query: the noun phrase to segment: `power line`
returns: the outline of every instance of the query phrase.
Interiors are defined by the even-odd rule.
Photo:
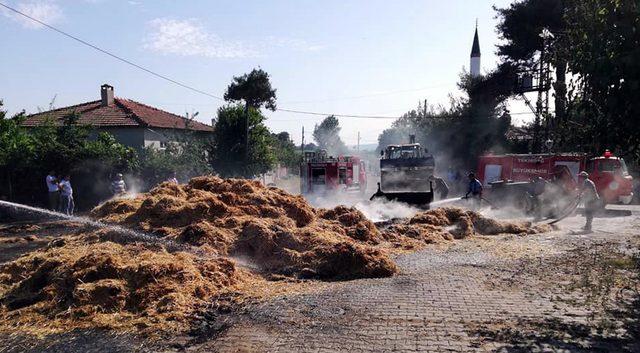
[[[402,90],[382,92],[378,93],[374,93],[366,95],[362,95],[345,97],[331,98],[315,100],[291,101],[286,101],[282,103],[289,104],[296,104],[311,103],[326,102],[359,99],[373,97],[392,95],[404,93],[414,92],[427,90],[432,88],[436,88],[440,87],[449,86],[449,84],[441,84],[419,88]]]
[[[110,52],[86,41],[37,19],[3,3],[0,3],[1,6],[20,15],[25,17],[42,25],[56,32],[92,48],[100,52],[127,64],[137,68],[157,77],[195,92],[220,100],[224,101],[224,99],[215,95],[209,93],[193,87],[153,71],[131,61]]]
[[[191,86],[149,69],[99,47],[93,44],[55,27],[44,22],[20,11],[12,7],[0,2],[0,6],[27,18],[60,34],[78,42],[100,52],[124,63],[146,72],[161,79],[197,93],[222,101],[226,101],[223,98]],[[288,109],[281,108],[277,108],[276,111],[316,116],[328,116],[332,115],[336,117],[363,119],[397,119],[401,116],[377,116],[349,114],[326,113]],[[409,90],[390,92],[392,94],[396,93],[416,91],[421,89]],[[345,97],[345,99],[364,97],[367,96],[357,96],[355,97]],[[525,112],[521,113],[511,113],[511,115],[522,114],[528,114]],[[384,95],[384,92],[379,95]]]

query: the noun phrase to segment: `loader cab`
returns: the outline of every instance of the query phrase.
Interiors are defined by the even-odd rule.
[[[423,150],[419,143],[412,143],[414,144],[398,145],[392,145],[388,146],[382,154],[382,159],[403,159],[422,158],[423,154]]]
[[[380,161],[381,181],[381,189],[384,191],[395,191],[410,192],[414,191],[423,192],[430,190],[429,176],[433,175],[435,167],[435,162],[433,156],[429,155],[426,149],[423,149],[419,143],[411,143],[399,145],[389,145],[381,153],[382,157]]]

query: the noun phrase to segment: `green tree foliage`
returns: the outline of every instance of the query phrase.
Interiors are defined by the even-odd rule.
[[[274,148],[274,152],[278,162],[281,166],[285,166],[291,170],[295,170],[298,166],[301,161],[301,155],[298,149],[290,137],[289,132],[281,132],[277,134],[272,134],[272,141]]]
[[[320,149],[328,150],[326,151],[332,155],[337,155],[347,153],[347,147],[341,139],[340,136],[341,127],[339,125],[339,120],[334,116],[332,115],[325,118],[319,125],[315,125],[313,133],[313,137]]]
[[[268,171],[274,164],[276,160],[272,143],[272,135],[264,123],[266,119],[257,109],[249,108],[248,112],[249,120],[249,153],[245,159],[244,139],[242,138],[245,127],[245,109],[240,105],[230,105],[219,108],[216,123],[214,127],[213,141],[211,147],[210,159],[213,170],[224,177],[239,177],[252,178]]]
[[[523,0],[512,3],[509,7],[501,9],[497,8],[499,23],[497,27],[499,33],[504,42],[498,46],[498,53],[502,58],[504,62],[520,70],[538,70],[537,64],[540,58],[540,53],[544,46],[545,52],[543,60],[550,63],[555,69],[555,81],[553,85],[555,93],[555,108],[557,120],[564,121],[567,89],[566,84],[567,62],[567,56],[572,54],[569,49],[570,43],[566,34],[567,23],[566,19],[567,1],[563,0]],[[551,37],[545,38],[541,35],[545,31],[551,33]]]
[[[228,87],[224,97],[225,101],[237,102],[244,101],[246,106],[257,109],[264,107],[272,111],[276,110],[276,90],[272,88],[268,73],[260,69],[254,69],[249,73],[238,77],[234,77],[232,82]]]
[[[90,207],[106,196],[109,177],[114,172],[130,172],[139,167],[135,151],[116,142],[112,135],[104,133],[90,139],[91,131],[89,127],[77,125],[78,116],[73,114],[66,117],[62,125],[54,125],[52,121],[39,127],[27,129],[20,126],[24,114],[11,118],[6,118],[6,113],[0,110],[0,170],[5,171],[0,177],[0,194],[14,201],[31,204],[42,204],[46,196],[46,188],[44,178],[50,170],[55,170],[59,175],[70,174],[77,198],[76,204],[82,209]]]
[[[145,184],[145,186],[150,187],[166,180],[175,174],[179,181],[185,181],[193,177],[203,175],[212,174],[213,170],[209,161],[208,150],[212,142],[210,138],[199,133],[191,131],[179,138],[174,142],[168,144],[166,148],[162,150],[150,147],[145,148],[142,152],[140,158],[140,169],[138,173]]]
[[[551,120],[552,133],[559,149],[600,154],[606,148],[613,149],[619,154],[640,162],[640,133],[637,127],[640,103],[636,98],[640,92],[640,49],[640,4],[636,1],[604,0],[522,0],[514,3],[506,9],[497,9],[501,21],[497,28],[506,42],[498,47],[504,61],[519,66],[532,66],[542,46],[542,39],[539,34],[545,28],[554,35],[546,44],[547,56],[543,59],[555,66],[555,115]],[[567,88],[565,82],[565,73],[570,73],[571,80]]]
[[[640,162],[640,130],[638,126],[640,119],[640,53],[640,4],[636,1],[602,0],[570,0],[565,18],[568,23],[567,35],[571,53],[568,57],[569,69],[575,76],[570,92],[572,99],[569,106],[569,119],[561,128],[562,144],[570,146],[576,146],[585,151],[600,155],[605,148],[613,149],[619,154],[632,158],[636,163]]]

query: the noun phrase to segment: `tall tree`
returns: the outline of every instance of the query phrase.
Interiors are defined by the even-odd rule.
[[[313,136],[320,149],[325,149],[329,154],[336,155],[345,153],[347,150],[346,146],[339,136],[341,129],[339,125],[339,120],[334,116],[332,115],[325,118],[320,124],[316,124],[313,132]]]
[[[269,74],[261,69],[254,69],[249,73],[238,77],[234,77],[232,83],[228,86],[223,98],[229,102],[244,102],[244,130],[242,134],[238,135],[244,142],[244,150],[242,154],[246,162],[245,165],[250,165],[249,161],[253,146],[250,144],[251,134],[250,130],[252,125],[250,114],[251,109],[255,110],[259,112],[262,107],[272,111],[276,111],[276,89],[272,88],[269,78]],[[248,171],[244,174],[248,175],[252,173]]]
[[[224,97],[225,101],[238,102],[243,101],[245,106],[257,109],[264,107],[272,111],[276,110],[276,89],[272,88],[269,78],[269,74],[261,69],[254,69],[249,73],[238,77],[234,77],[232,82],[228,87]]]
[[[570,45],[569,67],[574,76],[573,84],[570,86],[573,98],[570,104],[570,120],[563,128],[571,138],[566,144],[578,146],[584,151],[600,154],[606,147],[613,150],[640,163],[640,131],[637,126],[640,120],[640,77],[640,4],[636,1],[601,0],[568,0],[568,10],[566,14],[568,25],[567,35]]]
[[[566,82],[568,46],[568,39],[566,35],[566,0],[521,0],[513,3],[507,8],[496,8],[500,22],[497,26],[498,32],[505,43],[498,45],[498,54],[502,57],[503,61],[519,69],[536,69],[536,60],[540,58],[540,54],[545,49],[543,60],[552,64],[555,69],[555,81],[553,85],[555,96],[555,109],[556,121],[560,122],[564,121],[567,89]],[[546,38],[541,35],[545,30],[551,33],[552,37]]]
[[[275,162],[271,133],[264,124],[265,118],[259,111],[253,108],[249,108],[248,113],[250,131],[249,135],[250,153],[244,159],[244,142],[242,138],[245,130],[245,109],[239,105],[222,106],[218,111],[210,155],[212,168],[223,177],[238,177],[251,178],[269,171]]]

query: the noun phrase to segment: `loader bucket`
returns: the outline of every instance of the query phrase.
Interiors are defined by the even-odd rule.
[[[380,198],[406,203],[410,205],[422,207],[427,207],[433,200],[433,190],[431,186],[431,191],[409,192],[411,191],[403,192],[396,191],[392,192],[386,192],[382,191],[380,187],[380,183],[378,183],[378,189],[376,193],[371,196],[370,200],[372,200]]]

